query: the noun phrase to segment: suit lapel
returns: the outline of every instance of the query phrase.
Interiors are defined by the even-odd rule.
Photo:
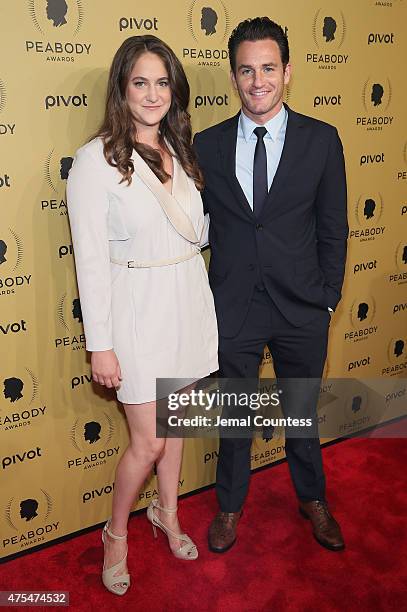
[[[219,136],[219,148],[224,169],[225,176],[229,184],[242,211],[253,220],[254,214],[236,176],[236,151],[238,122],[241,111],[229,120],[231,121],[224,127]]]
[[[283,148],[279,164],[262,211],[261,216],[266,216],[272,213],[275,209],[275,202],[289,174],[291,168],[303,154],[301,145],[303,132],[302,131],[303,123],[300,116],[285,105],[288,113],[286,132]]]

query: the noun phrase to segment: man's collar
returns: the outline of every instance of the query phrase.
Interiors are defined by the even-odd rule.
[[[287,111],[283,104],[280,111],[272,118],[267,122],[263,124],[267,131],[273,141],[275,141],[281,128],[283,124],[286,119]],[[252,134],[254,129],[260,125],[257,124],[245,114],[242,109],[240,114],[239,121],[239,125],[243,135],[246,141],[248,142]]]

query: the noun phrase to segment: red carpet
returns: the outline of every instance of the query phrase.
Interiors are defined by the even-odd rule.
[[[41,590],[70,590],[71,609],[145,610],[156,611],[191,610],[224,612],[251,611],[295,612],[336,611],[400,611],[405,608],[407,599],[406,515],[407,499],[405,472],[407,461],[406,439],[354,439],[326,447],[323,452],[328,485],[328,499],[331,509],[341,524],[347,547],[344,551],[336,553],[325,550],[313,540],[309,523],[299,516],[286,463],[255,473],[252,478],[251,488],[244,515],[239,525],[239,540],[227,554],[216,555],[208,551],[206,543],[207,526],[216,509],[214,489],[180,500],[181,523],[198,545],[200,558],[192,562],[176,560],[170,553],[165,536],[160,531],[158,540],[154,540],[144,513],[133,517],[129,524],[129,567],[133,585],[124,597],[115,596],[104,589],[100,579],[102,556],[100,529],[2,564],[0,571],[0,589]]]

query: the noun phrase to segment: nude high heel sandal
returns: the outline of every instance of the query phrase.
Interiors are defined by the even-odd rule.
[[[105,587],[111,592],[118,595],[124,595],[130,585],[130,575],[126,573],[117,576],[113,575],[120,569],[124,569],[127,556],[128,548],[127,548],[125,557],[115,565],[105,570],[105,564],[103,564],[102,581]],[[105,545],[105,534],[107,533],[112,539],[121,540],[127,538],[127,533],[123,536],[118,536],[112,533],[109,528],[112,519],[108,519],[102,531],[102,541]],[[121,583],[126,584],[123,587]]]
[[[177,507],[173,508],[165,508],[160,506],[157,500],[152,500],[147,509],[147,518],[151,523],[155,539],[157,535],[156,527],[158,527],[168,536],[169,534],[178,539],[185,542],[178,550],[172,550],[173,553],[177,558],[187,560],[195,560],[198,556],[198,551],[196,546],[187,534],[178,534],[169,529],[156,515],[154,512],[154,508],[156,508],[167,513],[177,513]]]

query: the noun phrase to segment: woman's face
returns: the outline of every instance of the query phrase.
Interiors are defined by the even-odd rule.
[[[171,103],[171,91],[169,83],[168,74],[162,59],[156,54],[149,52],[144,52],[136,61],[132,70],[126,90],[126,99],[136,124],[149,127],[158,126],[161,120],[169,110]]]

